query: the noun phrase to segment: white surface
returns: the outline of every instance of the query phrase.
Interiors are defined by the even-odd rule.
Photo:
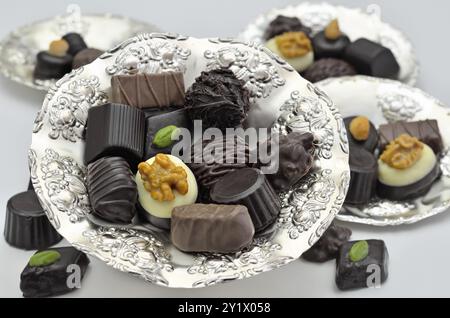
[[[198,290],[175,290],[154,286],[131,276],[117,271],[92,258],[92,263],[83,284],[82,289],[66,296],[77,297],[256,297],[364,297],[450,296],[450,274],[447,267],[450,262],[450,230],[450,212],[414,225],[395,228],[375,228],[353,225],[349,226],[354,231],[353,239],[384,239],[390,253],[390,278],[379,290],[362,290],[342,293],[337,290],[334,283],[334,262],[319,265],[298,261],[280,269],[250,279]],[[207,0],[193,0],[142,1],[134,0],[92,1],[77,1],[85,12],[109,12],[122,14],[149,21],[166,30],[199,37],[216,36],[233,36],[241,31],[245,25],[260,13],[274,6],[281,6],[298,1],[280,0],[229,0],[220,2]],[[450,69],[447,55],[450,48],[442,30],[449,30],[450,24],[447,15],[450,8],[450,2],[443,0],[428,1],[386,0],[371,1],[342,0],[329,2],[352,6],[364,6],[375,1],[381,6],[383,18],[406,32],[413,40],[421,66],[421,74],[418,86],[450,106],[450,93],[446,77]],[[5,207],[9,197],[26,189],[28,181],[27,153],[31,138],[31,129],[35,114],[40,108],[44,95],[0,78],[1,116],[0,135],[2,154],[0,158],[0,212],[0,228],[3,229]],[[0,37],[24,23],[63,12],[70,1],[62,0],[56,5],[54,1],[47,0],[35,1],[16,0],[6,6],[4,2],[0,11]],[[0,297],[20,297],[19,278],[22,270],[32,253],[11,248],[0,238]]]

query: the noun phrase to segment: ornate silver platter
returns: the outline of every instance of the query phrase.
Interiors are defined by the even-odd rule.
[[[76,6],[75,9],[68,8],[70,12],[68,14],[37,22],[21,27],[11,33],[0,42],[0,73],[4,76],[14,81],[35,89],[47,91],[57,81],[51,80],[35,80],[33,77],[33,72],[35,65],[36,55],[39,51],[48,49],[49,43],[69,32],[77,32],[83,35],[89,46],[103,50],[106,50],[118,44],[123,40],[144,32],[161,32],[155,26],[128,18],[120,16],[108,14],[96,15],[81,15]]]
[[[382,44],[392,50],[401,67],[399,80],[410,85],[415,85],[419,73],[419,69],[412,43],[409,40],[403,33],[385,22],[381,21],[381,10],[379,6],[375,5],[368,6],[366,10],[333,5],[325,3],[315,3],[303,2],[297,5],[293,5],[279,9],[274,9],[259,16],[254,22],[250,23],[242,33],[237,37],[247,41],[253,41],[259,43],[263,42],[263,35],[269,23],[278,15],[293,16],[297,17],[306,25],[312,28],[315,33],[324,29],[332,19],[338,18],[341,27],[344,33],[348,35],[352,41],[357,39],[363,37]]]
[[[341,115],[327,96],[299,76],[291,67],[262,47],[233,40],[213,39],[196,39],[176,35],[158,34],[143,34],[126,41],[107,52],[94,62],[67,75],[49,90],[41,110],[36,119],[29,156],[33,184],[52,224],[74,246],[87,253],[97,257],[116,269],[134,274],[148,281],[162,286],[191,288],[208,286],[223,282],[250,277],[279,267],[296,259],[319,239],[341,208],[348,188],[349,177],[348,156],[348,143]],[[299,184],[286,193],[280,194],[283,207],[273,233],[254,239],[250,248],[235,254],[186,254],[179,251],[161,233],[121,228],[94,226],[87,218],[91,210],[85,183],[85,167],[82,160],[84,149],[83,133],[86,123],[88,109],[108,101],[111,75],[137,69],[152,72],[175,70],[184,72],[186,88],[190,86],[202,71],[221,67],[230,69],[240,78],[245,81],[253,100],[253,113],[249,115],[254,119],[266,114],[279,117],[272,129],[283,131],[290,129],[300,131],[311,131],[317,137],[316,169]]]
[[[318,87],[326,92],[336,104],[344,117],[358,115],[366,116],[377,125],[391,121],[406,120],[411,121],[427,119],[437,119],[445,146],[450,147],[450,109],[433,97],[416,88],[411,87],[396,81],[386,80],[362,76],[355,76],[327,80],[317,83]],[[429,193],[425,196],[410,202],[375,201],[361,209],[345,206],[337,218],[344,221],[380,226],[391,226],[414,223],[449,210],[450,206],[450,150],[447,149],[441,159],[442,177],[433,186]]]

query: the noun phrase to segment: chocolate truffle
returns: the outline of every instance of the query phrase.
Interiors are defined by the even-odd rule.
[[[314,83],[330,78],[346,76],[352,76],[357,74],[355,69],[350,64],[343,60],[332,58],[324,58],[315,62],[302,74],[304,78],[313,83]]]
[[[171,154],[173,148],[177,143],[178,138],[176,138],[177,129],[184,128],[191,130],[191,123],[185,109],[180,109],[175,111],[149,117],[146,118],[146,135],[144,151],[144,159],[148,159],[155,156],[159,153]]]
[[[368,241],[348,242],[341,246],[336,262],[336,285],[341,290],[347,290],[359,288],[377,287],[377,283],[382,284],[387,280],[388,274],[388,263],[389,255],[385,243],[380,240],[366,240]]]
[[[86,48],[75,55],[73,61],[72,68],[75,69],[89,64],[95,60],[104,53],[103,51],[93,48]]]
[[[120,157],[104,157],[88,165],[87,172],[87,188],[94,215],[112,223],[122,223],[126,224],[130,223],[135,215],[135,205],[137,201],[137,189],[134,177],[127,162]]]
[[[385,150],[380,157],[379,161],[377,193],[379,197],[398,201],[411,200],[424,195],[429,191],[433,183],[440,175],[440,170],[437,158],[431,148],[427,145],[422,143],[417,139],[408,135],[401,135],[387,146]]]
[[[171,106],[182,107],[185,102],[185,91],[183,75],[181,72],[164,72],[166,73],[150,74],[116,75],[111,78],[111,86],[112,102],[124,104],[137,107],[142,109],[151,108],[166,108]]]
[[[20,288],[24,297],[30,297],[35,298],[48,297],[66,294],[80,288],[75,279],[71,279],[71,276],[76,276],[83,280],[87,269],[90,262],[87,256],[83,252],[79,251],[72,247],[61,247],[38,252],[32,256],[29,262],[21,274]]]
[[[233,171],[253,166],[256,164],[251,162],[249,147],[244,138],[237,135],[233,136],[226,135],[219,140],[215,140],[209,141],[203,140],[202,145],[195,143],[191,150],[191,162],[189,165],[197,179],[200,186],[208,192],[211,188],[220,178]]]
[[[345,50],[350,43],[350,39],[346,35],[342,33],[339,27],[338,20],[336,19],[329,24],[325,30],[315,35],[312,41],[315,55],[316,59],[329,58],[341,58],[344,54]]]
[[[279,136],[279,144],[278,153],[271,154],[275,160],[279,160],[278,171],[273,174],[268,174],[267,177],[274,189],[280,191],[284,191],[288,190],[302,179],[311,169],[314,163],[313,159],[314,147],[314,136],[308,133],[293,132],[285,136],[283,135]]]
[[[351,230],[347,228],[338,226],[334,222],[325,232],[318,242],[314,245],[306,252],[301,257],[307,261],[317,263],[323,263],[337,258],[339,251],[340,247],[349,240],[352,234]]]
[[[377,130],[374,125],[367,117],[361,116],[352,116],[344,119],[346,129],[349,142],[356,146],[362,147],[368,151],[373,153],[378,145],[378,134]]]
[[[85,159],[85,163],[88,164],[102,157],[109,156],[119,156],[124,158],[128,163],[133,171],[136,171],[138,163],[143,159],[145,128],[145,120],[144,113],[137,108],[125,105],[109,103],[104,105],[90,108],[88,114],[88,123],[86,136]]]
[[[4,233],[5,239],[10,245],[20,249],[29,250],[44,249],[57,243],[63,239],[50,223],[40,203],[36,194],[33,190],[29,191],[17,194],[10,198],[7,203]]]
[[[376,156],[363,148],[350,144],[350,151],[349,160],[351,175],[349,188],[345,202],[347,204],[360,205],[368,203],[375,195],[377,182],[377,170],[378,168]]]
[[[396,79],[400,71],[400,67],[391,50],[379,44],[364,38],[361,38],[352,43],[347,46],[344,56],[345,60],[355,67],[359,74],[367,75],[376,77]]]
[[[158,155],[140,164],[136,177],[136,181],[139,197],[139,202],[143,209],[149,214],[157,218],[167,219],[171,217],[172,210],[178,206],[189,205],[196,202],[198,193],[198,189],[194,174],[179,158],[170,155],[162,154]]]
[[[409,122],[403,121],[398,121],[398,122],[380,125],[378,130],[380,138],[379,139],[379,145],[380,151],[384,151],[387,145],[403,134],[407,134],[418,139],[432,148],[432,149],[436,155],[440,154],[443,150],[444,146],[437,120],[424,120],[422,121],[413,121]]]
[[[73,57],[69,54],[67,52],[69,48],[68,43],[64,40],[58,40],[50,43],[49,51],[40,51],[37,55],[36,65],[34,71],[34,78],[39,79],[57,79],[61,78],[72,70],[72,65]]]
[[[233,204],[246,206],[252,219],[256,232],[261,232],[267,228],[275,222],[280,211],[281,205],[278,197],[265,176],[260,170],[252,168],[245,168],[229,173],[221,178],[213,187],[210,194],[212,200],[217,203],[222,204]]]
[[[264,40],[268,40],[276,36],[283,34],[283,33],[296,31],[303,32],[307,35],[310,36],[312,32],[311,28],[304,26],[300,20],[296,17],[289,17],[281,15],[278,15],[274,20],[270,22],[264,34]]]
[[[186,95],[186,102],[185,106],[191,120],[202,120],[203,129],[214,127],[224,130],[227,128],[234,128],[240,126],[245,119],[250,106],[250,94],[248,90],[244,88],[245,82],[237,78],[231,70],[225,69],[219,69],[206,72],[202,72],[195,82],[189,89]]]
[[[302,32],[287,32],[273,38],[266,42],[265,46],[270,50],[280,56],[296,70],[299,72],[303,72],[313,64],[314,60],[314,51],[310,40],[306,34]]]
[[[250,245],[252,241],[255,230],[250,216],[246,207],[241,205],[233,205],[195,204],[185,206],[175,207],[172,212],[171,229],[171,241],[177,248],[185,252],[235,253]]]
[[[87,48],[87,46],[83,38],[80,34],[76,33],[69,33],[65,35],[64,34],[63,39],[69,44],[69,48],[68,53],[73,56],[76,56],[78,53]]]

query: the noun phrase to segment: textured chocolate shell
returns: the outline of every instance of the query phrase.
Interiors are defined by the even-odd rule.
[[[346,62],[346,61],[334,58],[325,58],[319,60],[315,62],[302,74],[304,78],[313,83],[315,83],[329,78],[356,75],[357,73],[353,66]]]

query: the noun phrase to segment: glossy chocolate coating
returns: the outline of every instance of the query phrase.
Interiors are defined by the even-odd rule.
[[[65,35],[64,34],[63,39],[69,44],[69,48],[68,52],[70,55],[75,56],[80,52],[88,47],[85,42],[83,38],[80,34],[76,33],[69,33]]]
[[[345,126],[347,131],[347,134],[349,142],[357,146],[358,146],[362,147],[368,151],[373,153],[377,147],[379,138],[377,129],[376,128],[373,123],[369,121],[370,125],[369,135],[367,140],[363,141],[356,140],[351,133],[349,128],[352,121],[352,120],[356,118],[356,116],[351,116],[353,117],[348,117],[344,119]]]
[[[255,230],[251,219],[246,207],[241,205],[233,205],[196,204],[192,205],[184,206],[174,208],[172,213],[171,228],[171,241],[177,248],[185,252],[235,253],[248,246],[252,241]]]
[[[348,241],[352,234],[351,230],[347,228],[338,226],[334,222],[325,232],[318,242],[302,255],[302,258],[310,262],[319,263],[323,263],[337,258],[339,250],[342,245]]]
[[[350,144],[350,153],[349,160],[351,175],[349,188],[345,202],[347,204],[360,205],[368,203],[375,195],[378,176],[378,164],[377,159],[374,154],[360,147]]]
[[[381,153],[389,143],[400,136],[405,133],[417,138],[422,142],[426,144],[438,155],[443,151],[444,146],[437,120],[425,120],[423,121],[416,121],[410,122],[400,121],[393,123],[381,125],[378,130],[379,134],[379,146]]]
[[[280,211],[281,205],[277,195],[264,175],[260,170],[251,168],[243,168],[227,174],[218,181],[213,187],[210,194],[211,199],[215,202],[221,204],[234,204],[246,206],[253,222],[256,232],[261,232],[274,223]]]
[[[42,207],[34,190],[30,190],[15,195],[8,200],[6,208],[6,215],[4,232],[4,236],[7,243],[14,247],[26,250],[44,249],[57,243],[63,239],[50,223]]]
[[[420,197],[425,195],[431,188],[434,182],[440,177],[441,173],[440,167],[438,163],[437,163],[431,172],[427,174],[424,178],[412,184],[405,186],[397,187],[384,184],[378,181],[377,187],[376,189],[377,195],[381,198],[397,201],[403,201],[412,200]]]
[[[146,137],[144,155],[144,160],[147,160],[155,156],[159,153],[171,154],[172,148],[177,144],[176,140],[170,147],[160,148],[153,144],[154,137],[159,130],[163,128],[168,126],[173,125],[179,128],[185,128],[189,130],[191,129],[191,122],[189,119],[185,109],[180,109],[175,111],[149,117],[146,118]]]
[[[74,270],[69,267],[76,265],[79,270],[80,278],[81,280],[84,276],[90,262],[86,254],[72,247],[62,247],[51,249],[60,253],[61,257],[59,260],[52,264],[46,266],[32,267],[27,265],[21,274],[20,288],[24,297],[48,297],[66,294],[77,289],[74,287],[70,287],[68,283],[69,276],[74,274]]]
[[[231,70],[225,69],[219,69],[206,72],[202,72],[193,85],[191,86],[186,94],[186,102],[185,106],[192,121],[193,120],[202,120],[203,129],[214,127],[223,130],[240,126],[246,118],[250,105],[250,94],[248,90],[244,88],[245,82],[237,78]]]
[[[388,275],[388,267],[389,255],[385,243],[380,240],[367,240],[369,247],[368,256],[364,259],[358,262],[352,262],[349,257],[350,250],[355,242],[348,242],[341,246],[336,262],[336,285],[341,290],[347,290],[359,288],[367,288],[367,279],[374,274],[374,270],[368,267],[377,266],[380,274],[380,283],[384,283],[387,279]]]
[[[56,56],[51,54],[47,51],[41,51],[37,55],[36,65],[34,71],[34,78],[39,79],[57,79],[61,78],[72,70],[72,64],[73,58],[71,55],[67,54],[63,56]]]
[[[86,48],[74,56],[72,67],[73,69],[77,69],[78,68],[89,64],[95,60],[101,55],[105,52],[102,51],[94,48]]]
[[[314,163],[313,159],[314,147],[314,136],[309,133],[293,132],[285,136],[280,134],[279,138],[279,144],[278,153],[271,154],[274,160],[278,160],[278,171],[273,174],[268,174],[267,177],[273,188],[278,191],[285,191],[300,181],[311,169]]]
[[[304,26],[300,20],[296,17],[290,17],[279,15],[274,20],[270,22],[264,34],[264,40],[268,40],[278,35],[288,32],[303,32],[307,35],[310,36],[312,32],[311,28]]]
[[[331,58],[325,58],[317,61],[312,64],[306,71],[302,73],[302,76],[310,82],[315,83],[329,78],[347,76],[352,76],[357,74],[355,68],[345,61],[339,59]]]
[[[203,141],[201,146],[198,143],[194,144],[191,150],[191,162],[189,166],[196,177],[197,181],[202,188],[208,191],[220,178],[233,171],[254,166],[250,161],[250,153],[249,148],[244,139],[238,136],[225,136],[223,139],[210,141]],[[206,158],[210,154],[214,154],[212,158]],[[228,161],[232,158],[233,162]],[[199,152],[196,150],[202,150]]]
[[[125,105],[111,103],[100,106],[93,107],[89,109],[88,118],[88,123],[86,136],[85,159],[85,163],[88,164],[102,157],[111,156],[119,156],[124,158],[128,163],[133,171],[137,171],[137,166],[143,157],[145,129],[145,117],[143,112],[137,108]]]
[[[126,224],[131,222],[136,212],[135,205],[137,201],[137,190],[134,175],[133,175],[127,162],[120,157],[104,157],[88,165],[87,172],[87,185],[90,201],[95,215],[107,221],[114,223],[122,223]]]
[[[344,54],[347,47],[351,42],[347,35],[342,35],[335,40],[327,39],[325,35],[325,31],[321,31],[313,37],[312,42],[314,50],[315,57],[316,59],[329,58],[341,58]]]
[[[112,102],[124,104],[137,107],[142,109],[149,108],[166,108],[171,106],[182,107],[185,102],[185,91],[183,74],[179,72],[164,72],[166,73],[152,74],[116,75],[111,78],[111,88]]]
[[[361,38],[348,45],[344,55],[344,59],[356,68],[359,74],[367,75],[376,77],[396,79],[400,71],[400,67],[396,59],[391,50],[379,44],[364,38]]]

